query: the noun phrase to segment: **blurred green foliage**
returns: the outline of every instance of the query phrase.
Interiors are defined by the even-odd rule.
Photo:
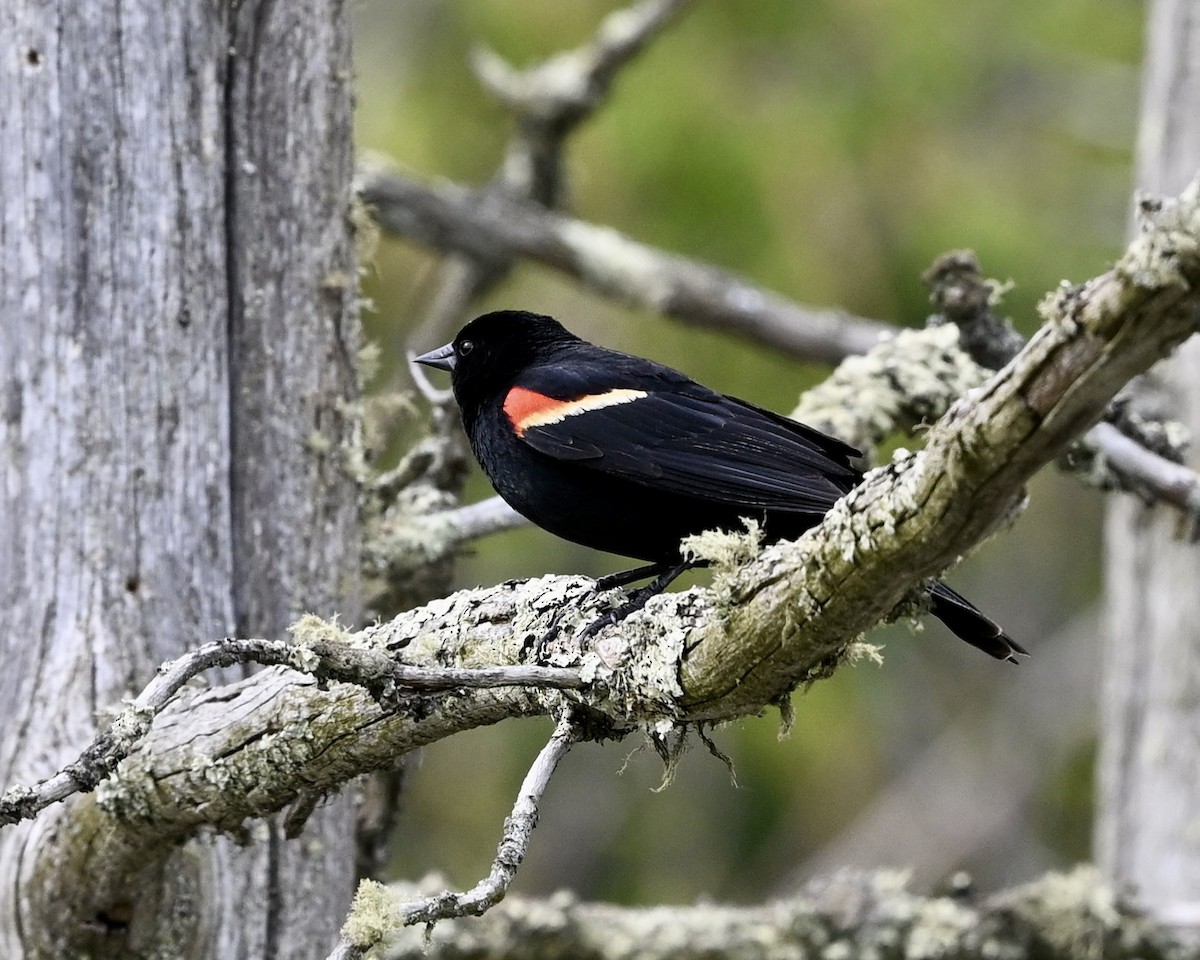
[[[971,246],[990,275],[1014,282],[1004,306],[1025,333],[1037,326],[1035,303],[1063,278],[1079,279],[1101,271],[1122,247],[1128,208],[1144,8],[1127,0],[878,0],[721,2],[701,0],[623,72],[607,105],[573,138],[569,150],[571,212],[673,251],[708,260],[798,300],[909,325],[921,324],[928,309],[919,274],[940,251]],[[933,626],[914,638],[900,625],[872,636],[888,645],[885,667],[859,666],[797,698],[797,730],[782,743],[769,717],[715,732],[734,759],[741,788],[733,789],[723,766],[700,748],[687,757],[673,786],[653,794],[662,770],[653,754],[643,750],[616,776],[630,745],[578,748],[553,788],[520,888],[532,892],[567,884],[587,895],[629,900],[760,897],[840,831],[939,730],[982,707],[993,688],[1021,683],[1038,659],[1015,671],[988,661]],[[468,49],[483,42],[520,66],[583,42],[613,2],[548,3],[544,0],[368,0],[358,7],[359,148],[380,151],[417,174],[480,183],[493,175],[508,133],[509,119],[479,88],[468,67]],[[954,575],[954,582],[1034,650],[1096,593],[1099,499],[1051,474],[1038,479],[1029,512]],[[520,777],[549,729],[533,721],[475,733],[429,749],[407,797],[395,861],[406,875],[436,869],[467,885],[484,872]],[[584,336],[670,363],[723,390],[785,411],[822,372],[748,343],[628,311],[588,295],[545,269],[524,265],[478,309],[518,306],[555,313]],[[1091,752],[1086,724],[1069,764],[1044,771],[1044,787],[1011,835],[1020,849],[967,850],[954,860],[988,883],[1017,881],[1030,863],[1059,864],[1086,852]],[[401,242],[383,241],[365,286],[377,309],[365,321],[389,357],[384,379],[397,381],[403,347],[429,296],[434,257]],[[600,572],[623,564],[522,529],[480,544],[459,570],[464,584],[557,571]],[[476,479],[471,498],[491,492]]]

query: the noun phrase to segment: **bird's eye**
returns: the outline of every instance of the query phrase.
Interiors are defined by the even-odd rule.
[[[464,356],[470,353],[474,348],[474,343],[469,340],[464,340],[459,343],[457,347],[457,351],[460,356]]]

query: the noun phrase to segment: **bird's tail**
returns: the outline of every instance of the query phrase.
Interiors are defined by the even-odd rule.
[[[973,646],[998,659],[1004,659],[1017,664],[1017,655],[1029,655],[1024,648],[1005,634],[1001,627],[985,615],[967,600],[941,581],[936,581],[930,589],[931,603],[930,612],[939,619],[957,636]]]

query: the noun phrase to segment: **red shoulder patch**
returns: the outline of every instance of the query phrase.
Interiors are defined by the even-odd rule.
[[[522,387],[517,386],[510,389],[504,401],[503,408],[518,435],[523,435],[528,424],[540,415],[554,416],[558,409],[568,403]]]

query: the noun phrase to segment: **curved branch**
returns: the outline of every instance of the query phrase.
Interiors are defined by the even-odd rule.
[[[804,358],[835,362],[849,354],[865,352],[888,327],[838,310],[812,310],[765,291],[722,269],[659,251],[612,230],[561,215],[487,191],[473,191],[449,184],[427,185],[390,170],[372,169],[359,172],[359,192],[384,229],[437,249],[458,251],[485,260],[507,255],[526,256],[565,273],[606,296],[695,324],[727,330]]]
[[[476,49],[471,62],[483,87],[508,109],[515,121],[515,129],[507,142],[499,169],[487,190],[549,208],[557,208],[565,191],[564,156],[568,136],[602,106],[621,68],[643,50],[686,4],[689,0],[645,0],[606,15],[590,40],[578,48],[560,53],[520,71],[486,48]],[[442,342],[470,303],[502,280],[513,266],[513,254],[494,250],[489,257],[453,254],[442,265],[426,319],[414,333],[415,343]]]
[[[460,893],[445,891],[414,897],[392,898],[383,886],[372,880],[361,885],[342,933],[342,941],[331,955],[330,960],[352,960],[391,939],[405,927],[420,924],[430,925],[442,920],[481,915],[504,898],[526,853],[538,820],[541,801],[560,760],[582,736],[568,709],[558,721],[552,736],[540,752],[524,778],[511,814],[505,821],[503,835],[489,874],[470,890]]]

